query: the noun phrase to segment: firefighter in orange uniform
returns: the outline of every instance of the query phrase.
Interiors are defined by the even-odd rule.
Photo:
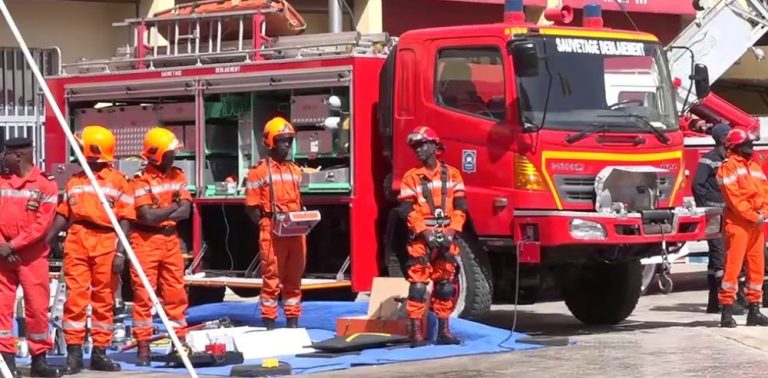
[[[455,307],[455,290],[453,284],[459,250],[454,240],[462,230],[466,217],[465,190],[463,180],[458,170],[437,159],[442,152],[443,147],[437,134],[429,127],[417,127],[407,136],[407,142],[413,149],[421,163],[420,167],[409,170],[402,179],[399,199],[403,213],[407,215],[407,223],[412,235],[407,247],[409,256],[408,279],[410,286],[407,305],[410,321],[410,334],[412,347],[425,345],[421,321],[427,309],[426,300],[427,286],[430,279],[434,284],[431,301],[431,307],[438,317],[437,344],[461,344],[461,340],[450,333],[449,318]]]
[[[90,181],[83,171],[72,176],[65,186],[64,201],[59,205],[51,234],[55,235],[69,225],[64,245],[64,269],[67,297],[64,306],[63,325],[67,348],[67,374],[75,374],[83,368],[83,344],[86,330],[87,306],[92,308],[90,329],[94,347],[90,359],[90,369],[102,371],[120,371],[121,367],[106,356],[106,349],[111,344],[113,329],[114,293],[119,275],[125,264],[125,252]],[[85,157],[119,222],[123,231],[127,233],[130,222],[135,220],[134,197],[126,177],[110,165],[114,157],[116,140],[112,132],[102,126],[89,126],[84,128],[79,138]]]
[[[273,220],[288,212],[302,210],[300,195],[301,169],[288,158],[295,134],[292,124],[283,118],[277,117],[266,123],[263,133],[263,143],[269,150],[269,156],[250,169],[247,179],[245,207],[251,220],[259,226],[260,257],[262,265],[263,285],[260,298],[262,318],[266,329],[274,329],[277,315],[277,304],[278,296],[282,290],[287,328],[297,328],[301,310],[301,282],[306,262],[306,236],[281,237],[273,233]]]
[[[192,198],[187,188],[187,178],[182,170],[173,166],[176,149],[180,148],[181,144],[170,130],[158,127],[152,129],[145,134],[142,156],[148,163],[147,167],[136,174],[131,183],[134,194],[137,221],[132,224],[131,229],[130,240],[139,261],[154,289],[160,286],[165,311],[170,321],[174,323],[177,336],[184,342],[186,334],[185,312],[188,305],[183,276],[184,264],[179,237],[176,231],[176,223],[188,218],[190,214]],[[138,341],[137,366],[150,366],[150,340],[153,329],[151,310],[153,304],[134,268],[131,269],[133,287],[135,295],[133,311],[133,336]]]
[[[726,137],[727,156],[717,173],[717,179],[720,184],[725,202],[724,233],[726,248],[725,269],[719,299],[722,306],[721,327],[735,328],[737,324],[733,317],[733,305],[738,286],[738,277],[746,261],[747,275],[746,297],[748,304],[747,326],[768,326],[768,318],[760,313],[765,259],[764,252],[765,244],[763,230],[763,224],[768,217],[768,181],[759,164],[751,160],[754,144],[743,129],[732,129]]]
[[[3,160],[5,170],[0,177],[0,222],[0,352],[15,378],[21,376],[15,365],[17,340],[13,336],[13,314],[18,284],[22,286],[24,294],[27,339],[32,357],[31,375],[38,377],[60,377],[64,373],[61,369],[49,367],[46,361],[46,354],[51,348],[48,306],[50,297],[48,276],[49,272],[48,258],[50,247],[45,237],[54,218],[58,194],[57,186],[52,177],[40,171],[34,164],[32,139],[26,138],[15,138],[5,141]]]

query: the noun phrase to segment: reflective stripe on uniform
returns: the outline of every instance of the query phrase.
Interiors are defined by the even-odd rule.
[[[0,192],[0,197],[31,199],[36,195],[40,194],[40,192],[31,190],[2,189]],[[40,195],[40,202],[49,203],[57,203],[58,201],[57,196],[52,196]]]
[[[410,188],[402,188],[400,194],[399,198],[405,198],[422,194],[422,187],[420,186],[412,189]],[[465,187],[463,183],[450,181],[446,181],[446,185],[448,189],[452,189],[455,191],[465,191]],[[442,181],[438,180],[434,180],[428,183],[431,189],[442,189]]]
[[[165,184],[156,185],[141,187],[143,188],[136,189],[135,194],[136,197],[144,195],[151,193],[155,193],[157,194],[172,191],[178,191],[182,190],[186,188],[186,183],[167,183]]]
[[[702,158],[699,160],[699,164],[703,164],[711,167],[716,169],[722,165],[722,162],[718,161],[713,161],[707,158]]]
[[[104,194],[114,197],[116,199],[129,205],[133,205],[134,201],[133,197],[124,194],[120,191],[114,188],[108,187],[101,187]],[[89,193],[96,193],[95,188],[91,185],[77,185],[79,186],[74,186],[67,191],[68,197],[74,194]]]
[[[275,300],[268,299],[266,300],[262,300],[261,303],[262,305],[269,306],[277,306],[277,301]]]
[[[26,337],[31,340],[41,341],[45,341],[49,338],[49,334],[47,333],[27,333]]]
[[[297,181],[301,181],[301,175],[296,175],[289,173],[285,173],[281,174],[272,174],[272,181],[274,182],[278,181],[283,182]],[[254,181],[246,181],[246,189],[257,189],[263,187],[269,183],[269,177],[268,177]]]
[[[288,306],[292,306],[299,305],[300,303],[300,301],[296,299],[287,299],[289,300],[285,300],[284,304]]]
[[[724,290],[736,290],[737,288],[737,286],[738,285],[725,282],[722,282],[721,287]]]
[[[84,322],[67,321],[63,321],[62,323],[62,327],[63,329],[76,330],[85,329],[86,323]]]
[[[739,177],[749,175],[753,177],[762,179],[763,180],[768,180],[765,175],[762,171],[750,170],[743,168],[738,168],[735,174],[730,175],[717,180],[719,184],[730,184],[736,181]]]
[[[113,330],[114,328],[113,324],[96,322],[92,322],[91,327],[91,328],[95,329],[108,330]]]
[[[133,321],[132,323],[133,327],[151,327],[153,326],[153,322],[151,320],[149,321]]]
[[[12,330],[0,330],[0,337],[13,337],[13,334]]]
[[[752,289],[750,290],[761,291],[762,289],[762,284],[751,284],[746,286],[748,287],[746,288]]]

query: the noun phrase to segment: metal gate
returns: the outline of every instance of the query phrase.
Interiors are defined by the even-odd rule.
[[[26,136],[32,138],[36,147],[36,159],[41,166],[44,161],[45,146],[44,129],[44,99],[40,87],[26,61],[20,48],[14,48],[0,47],[0,66],[2,70],[0,74],[0,148],[7,138]],[[48,48],[46,49],[30,49],[33,56],[44,77],[60,74],[60,50],[56,48]]]

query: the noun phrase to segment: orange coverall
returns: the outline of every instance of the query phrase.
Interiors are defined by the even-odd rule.
[[[270,159],[268,164],[264,159],[248,171],[245,206],[255,206],[261,210],[262,217],[259,223],[260,232],[259,236],[260,256],[262,266],[263,286],[261,290],[261,310],[263,318],[275,319],[277,315],[277,303],[281,283],[284,303],[285,316],[289,318],[301,316],[301,281],[306,265],[306,236],[280,237],[272,233],[272,217],[275,210],[279,212],[301,211],[300,192],[300,184],[302,177],[302,170],[291,161],[280,163]],[[269,173],[271,173],[272,185],[276,209],[273,209],[269,186],[270,182]]]
[[[726,206],[724,220],[724,237],[727,250],[723,280],[719,296],[720,303],[726,305],[733,304],[738,287],[738,276],[746,259],[747,277],[746,298],[749,303],[761,303],[765,259],[764,254],[765,243],[764,241],[763,224],[756,224],[761,213],[768,219],[768,181],[761,168],[756,162],[747,160],[736,154],[730,153],[717,172],[717,179],[721,186]]]
[[[167,316],[177,326],[173,327],[180,339],[186,336],[185,312],[188,305],[188,300],[184,282],[184,264],[179,237],[175,229],[176,221],[166,220],[157,225],[143,225],[138,220],[131,226],[130,237],[131,244],[142,267],[154,290],[160,289],[158,295],[162,298]],[[173,167],[165,174],[149,164],[140,175],[130,182],[134,193],[136,213],[142,206],[159,207],[168,207],[173,203],[175,194],[180,200],[193,201],[187,187],[187,178],[181,169]],[[133,326],[134,339],[145,342],[151,338],[153,327],[151,312],[152,304],[148,293],[144,288],[135,269],[131,267],[132,282],[134,291]]]
[[[51,178],[35,167],[25,178],[14,175],[3,175],[0,180],[0,244],[9,242],[14,253],[23,261],[19,264],[12,263],[4,259],[0,260],[0,353],[15,353],[17,342],[13,335],[13,313],[18,285],[21,284],[24,294],[26,322],[27,326],[26,335],[31,355],[38,355],[51,349],[48,308],[50,296],[49,281],[49,265],[48,258],[50,246],[44,238],[54,219],[58,193],[57,185]]]
[[[458,170],[446,165],[446,197],[445,204],[441,204],[443,179],[441,173],[443,169],[440,164],[432,170],[425,167],[421,167],[409,170],[402,179],[399,200],[413,202],[413,207],[407,218],[407,224],[413,236],[407,245],[407,249],[410,259],[408,273],[408,281],[412,283],[419,283],[428,284],[430,279],[435,283],[442,281],[452,282],[456,269],[454,263],[439,257],[432,256],[426,242],[420,235],[425,230],[436,227],[435,209],[431,208],[428,200],[424,195],[422,177],[426,179],[429,192],[436,208],[442,207],[445,215],[443,226],[461,233],[466,217],[465,211],[454,209],[454,199],[465,197],[465,190],[463,180]],[[433,289],[431,301],[431,307],[439,318],[448,318],[456,305],[455,300],[437,298]],[[411,319],[422,319],[426,311],[426,303],[409,299],[407,305],[407,310]],[[459,248],[453,243],[450,248],[450,254],[456,257],[459,253]]]
[[[88,305],[92,305],[91,330],[94,347],[108,347],[112,339],[113,321],[114,291],[117,284],[117,275],[113,274],[112,265],[117,246],[118,239],[109,219],[101,204],[93,187],[85,174],[81,172],[73,176],[65,186],[65,200],[59,205],[57,212],[69,220],[68,233],[64,243],[64,271],[67,290],[67,297],[64,307],[63,326],[67,345],[82,345],[84,340]],[[125,177],[118,170],[108,167],[94,173],[118,220],[135,220],[134,200],[132,191]]]

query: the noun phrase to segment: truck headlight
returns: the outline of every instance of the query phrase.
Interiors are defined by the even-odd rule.
[[[606,239],[606,233],[604,227],[600,223],[579,219],[575,219],[570,222],[569,229],[571,236],[577,239],[583,239],[587,240],[594,239]]]
[[[709,218],[706,225],[705,232],[706,235],[718,233],[721,231],[721,215],[716,215],[716,216]]]

